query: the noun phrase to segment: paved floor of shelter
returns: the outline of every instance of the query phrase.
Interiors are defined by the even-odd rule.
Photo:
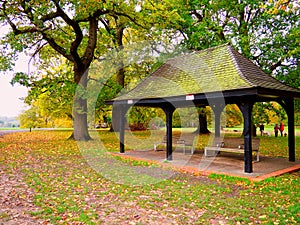
[[[256,156],[253,157],[253,173],[244,173],[244,161],[243,154],[222,152],[215,157],[204,157],[203,151],[197,151],[193,154],[185,154],[181,151],[175,151],[172,155],[173,161],[166,161],[166,151],[140,150],[141,151],[134,150],[136,151],[128,151],[122,154],[124,156],[142,160],[153,161],[160,163],[168,163],[168,164],[184,171],[198,174],[207,175],[212,174],[210,173],[223,174],[247,178],[251,180],[259,181],[269,177],[276,176],[281,174],[300,170],[300,160],[296,160],[295,162],[291,162],[286,158],[275,158],[263,156],[260,156],[260,161],[256,163]]]

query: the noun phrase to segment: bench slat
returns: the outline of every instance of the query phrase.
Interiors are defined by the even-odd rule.
[[[190,146],[191,148],[191,154],[195,153],[194,152],[194,141],[195,135],[176,135],[172,136],[172,145],[179,145],[183,147],[184,155],[186,151],[186,146]],[[154,143],[154,151],[157,151],[157,146],[162,145],[166,145],[167,143],[167,138],[165,135],[162,140],[162,141]]]
[[[214,145],[208,146],[206,146],[204,150],[204,154],[205,156],[209,156],[208,152],[211,151],[215,152],[214,153],[214,157],[216,154],[216,152],[223,152],[244,153],[244,148],[243,150],[244,143],[244,139],[242,138],[226,138],[222,139],[216,139],[213,144]],[[252,151],[255,152],[256,152],[257,160],[258,162],[259,160],[259,149],[260,139],[256,138],[253,138],[252,141]]]

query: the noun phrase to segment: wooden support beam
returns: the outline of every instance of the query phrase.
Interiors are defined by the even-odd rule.
[[[245,102],[238,104],[239,107],[242,112],[244,119],[244,134],[243,132],[244,138],[244,172],[247,173],[251,173],[253,172],[252,159],[252,146],[251,127],[251,123],[252,125],[251,118],[251,114],[253,106],[254,103],[249,101],[250,102]]]
[[[166,159],[171,161],[172,159],[172,120],[173,112],[175,111],[175,107],[171,104],[166,104],[166,105],[163,109],[166,115],[166,129],[167,127],[166,135],[167,139],[166,152]]]
[[[220,128],[221,122],[220,124],[221,118],[221,113],[223,112],[225,105],[225,103],[218,103],[220,104],[216,104],[210,105],[214,113],[215,121],[215,137],[220,137],[221,131],[220,133]]]
[[[294,113],[294,102],[293,98],[286,98],[286,99],[279,101],[278,101],[285,110],[287,114],[288,118],[288,139],[289,157],[289,161],[295,162],[295,129],[294,118],[295,120]]]
[[[119,127],[120,135],[119,140],[120,138],[120,153],[125,153],[125,119],[126,121],[125,115],[129,107],[127,107],[123,105],[122,105],[120,106],[119,107],[120,116],[119,119],[120,117],[119,123],[120,121]]]

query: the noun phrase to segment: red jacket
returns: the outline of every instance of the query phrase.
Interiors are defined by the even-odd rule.
[[[284,124],[282,123],[281,122],[279,130],[282,131],[284,130]]]

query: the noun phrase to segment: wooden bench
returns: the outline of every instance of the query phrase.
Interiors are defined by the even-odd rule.
[[[233,138],[235,137],[228,138],[230,137],[222,139],[215,139],[215,140],[212,145],[208,146],[205,147],[204,151],[204,155],[205,157],[210,156],[214,156],[220,152],[227,152],[240,153],[244,153],[244,138]],[[256,154],[256,161],[259,162],[259,151],[260,139],[258,138],[252,138],[252,151],[257,153]]]
[[[177,146],[181,146],[183,149],[184,155],[186,152],[186,148],[188,145],[191,149],[191,154],[195,153],[194,152],[194,141],[195,135],[187,134],[189,135],[180,135],[174,134],[176,135],[172,135],[172,147],[173,145]],[[161,141],[157,142],[154,143],[154,151],[157,151],[157,147],[160,145],[162,145],[166,146],[167,142],[167,139],[166,134]]]

